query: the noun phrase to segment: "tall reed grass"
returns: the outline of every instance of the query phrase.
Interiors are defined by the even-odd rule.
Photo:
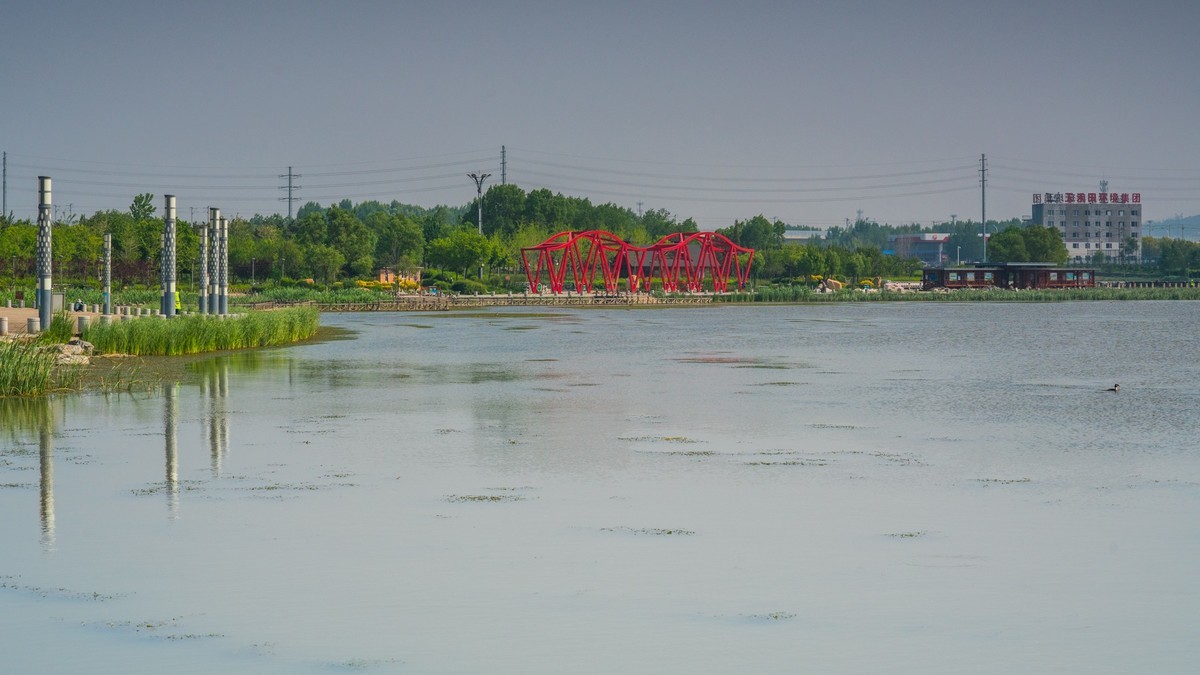
[[[315,308],[299,307],[275,311],[249,312],[243,315],[222,319],[212,316],[196,315],[162,319],[141,318],[136,320],[90,325],[82,334],[83,339],[93,344],[97,353],[111,353],[141,356],[164,355],[181,355],[289,344],[312,337],[319,327],[319,313]]]
[[[0,342],[0,396],[31,396],[43,394],[51,390],[54,383],[53,374],[56,358],[55,354],[45,350],[42,345],[32,341],[6,340]]]
[[[65,311],[53,315],[50,325],[44,328],[37,336],[36,341],[42,344],[62,344],[71,340],[74,336],[74,324]]]

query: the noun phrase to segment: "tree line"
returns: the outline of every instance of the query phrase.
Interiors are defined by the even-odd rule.
[[[604,229],[636,245],[648,245],[671,233],[699,231],[696,222],[657,208],[640,213],[612,203],[593,204],[587,199],[536,189],[528,192],[513,184],[491,186],[482,197],[483,227],[477,221],[479,203],[428,208],[391,201],[340,202],[325,207],[312,201],[302,206],[294,219],[273,215],[230,219],[229,258],[232,276],[243,281],[310,279],[328,285],[343,279],[371,279],[381,267],[409,270],[421,267],[449,270],[466,277],[487,269],[493,278],[521,274],[521,249],[536,245],[559,231]],[[892,226],[861,218],[802,244],[786,242],[787,224],[758,215],[717,230],[739,245],[756,249],[753,276],[760,281],[800,281],[816,275],[852,278],[910,276],[920,268],[918,260],[885,254],[891,236],[935,231],[949,234],[949,249],[965,260],[983,258],[981,228],[978,222],[961,221],[924,228],[918,225]],[[156,285],[161,251],[162,218],[157,213],[154,194],[138,194],[127,211],[108,210],[55,223],[53,250],[55,275],[69,284],[96,280],[100,274],[103,234],[112,234],[115,283]],[[1059,234],[1051,228],[1023,227],[1014,220],[989,223],[988,259],[1064,262],[1068,256]],[[29,277],[34,273],[37,229],[33,222],[0,218],[0,276]],[[1144,239],[1143,251],[1160,259],[1165,273],[1198,268],[1195,244],[1186,241]],[[178,278],[181,284],[194,281],[199,245],[197,229],[207,223],[180,219],[177,229]]]

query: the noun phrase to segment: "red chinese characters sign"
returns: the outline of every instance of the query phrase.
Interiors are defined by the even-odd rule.
[[[1092,192],[1086,193],[1081,192],[1053,193],[1033,193],[1032,200],[1034,204],[1050,203],[1113,204],[1141,204],[1141,193],[1124,193],[1106,192],[1096,193]]]

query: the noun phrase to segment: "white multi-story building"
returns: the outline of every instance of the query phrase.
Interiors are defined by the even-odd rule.
[[[1070,261],[1080,263],[1094,260],[1098,252],[1110,261],[1137,262],[1141,258],[1142,210],[1141,193],[1093,192],[1048,192],[1033,194],[1032,223],[1057,228],[1062,235]]]

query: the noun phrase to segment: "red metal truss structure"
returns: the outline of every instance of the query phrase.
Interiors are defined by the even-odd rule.
[[[580,231],[565,231],[554,235],[539,245],[522,249],[521,253],[530,289],[537,292],[544,288],[555,294],[563,293],[569,278],[576,291],[588,293],[597,287],[597,271],[604,290],[611,293],[619,292],[619,278],[626,277],[630,291],[651,291],[653,278],[658,277],[665,292],[699,292],[704,290],[706,275],[714,292],[726,292],[732,275],[739,289],[745,287],[755,250],[739,246],[722,235],[710,232],[672,234],[647,247],[635,246],[604,230]]]
[[[713,232],[697,232],[693,233],[677,233],[666,236],[647,249],[652,255],[651,278],[657,272],[665,292],[700,292],[704,290],[705,275],[710,278],[713,292],[727,292],[732,272],[739,289],[744,288],[749,276],[754,250],[737,245],[724,236]],[[748,254],[743,265],[741,254]]]

